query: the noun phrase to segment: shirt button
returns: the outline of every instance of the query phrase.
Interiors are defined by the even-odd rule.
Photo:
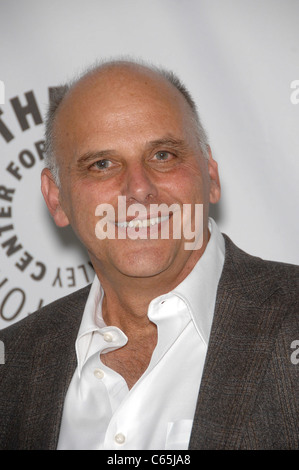
[[[99,369],[95,369],[94,372],[94,376],[99,379],[102,379],[104,377],[104,373],[103,370]]]
[[[115,442],[118,444],[123,444],[125,441],[125,436],[121,433],[119,433],[115,435]]]
[[[104,336],[104,340],[107,342],[112,342],[113,340],[113,335],[110,333],[105,333]]]

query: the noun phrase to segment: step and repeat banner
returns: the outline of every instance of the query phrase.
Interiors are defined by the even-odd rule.
[[[0,0],[0,328],[4,328],[30,314],[50,302],[92,282],[94,273],[85,250],[79,243],[69,227],[58,229],[49,215],[40,191],[40,175],[44,162],[44,116],[53,89],[80,72],[95,61],[125,56],[144,60],[174,70],[192,93],[209,136],[214,157],[218,162],[222,187],[222,200],[210,210],[221,230],[229,235],[235,243],[249,253],[265,258],[298,264],[299,134],[299,2],[295,0],[264,0],[260,2],[247,0],[76,0]]]

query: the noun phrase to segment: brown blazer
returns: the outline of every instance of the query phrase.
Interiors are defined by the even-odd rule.
[[[250,256],[239,249],[225,235],[226,247],[225,263],[218,288],[213,325],[200,389],[190,442],[190,449],[299,449],[298,407],[299,391],[298,387],[299,365],[290,359],[293,352],[291,345],[294,340],[299,340],[298,300],[299,268],[292,265],[266,261]],[[65,395],[76,366],[76,359],[74,345],[89,290],[89,286],[45,307],[36,313],[0,332],[0,338],[5,344],[5,364],[0,366],[0,449],[56,449]]]

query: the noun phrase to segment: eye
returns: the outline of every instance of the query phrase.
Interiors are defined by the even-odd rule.
[[[156,153],[153,158],[154,160],[162,162],[166,162],[171,161],[174,157],[174,155],[169,152],[165,151],[160,151]]]
[[[106,159],[102,159],[94,163],[93,166],[100,170],[104,170],[110,168],[112,166],[112,162],[110,160]]]

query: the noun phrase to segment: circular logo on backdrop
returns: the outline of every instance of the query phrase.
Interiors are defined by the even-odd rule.
[[[1,150],[0,169],[0,329],[25,317],[50,302],[84,286],[93,281],[94,273],[85,250],[76,238],[70,227],[62,228],[56,227],[48,211],[40,190],[40,174],[43,167],[44,154],[43,117],[36,91],[31,90],[5,101],[0,108],[0,146]],[[54,88],[49,88],[47,99],[51,99]]]

